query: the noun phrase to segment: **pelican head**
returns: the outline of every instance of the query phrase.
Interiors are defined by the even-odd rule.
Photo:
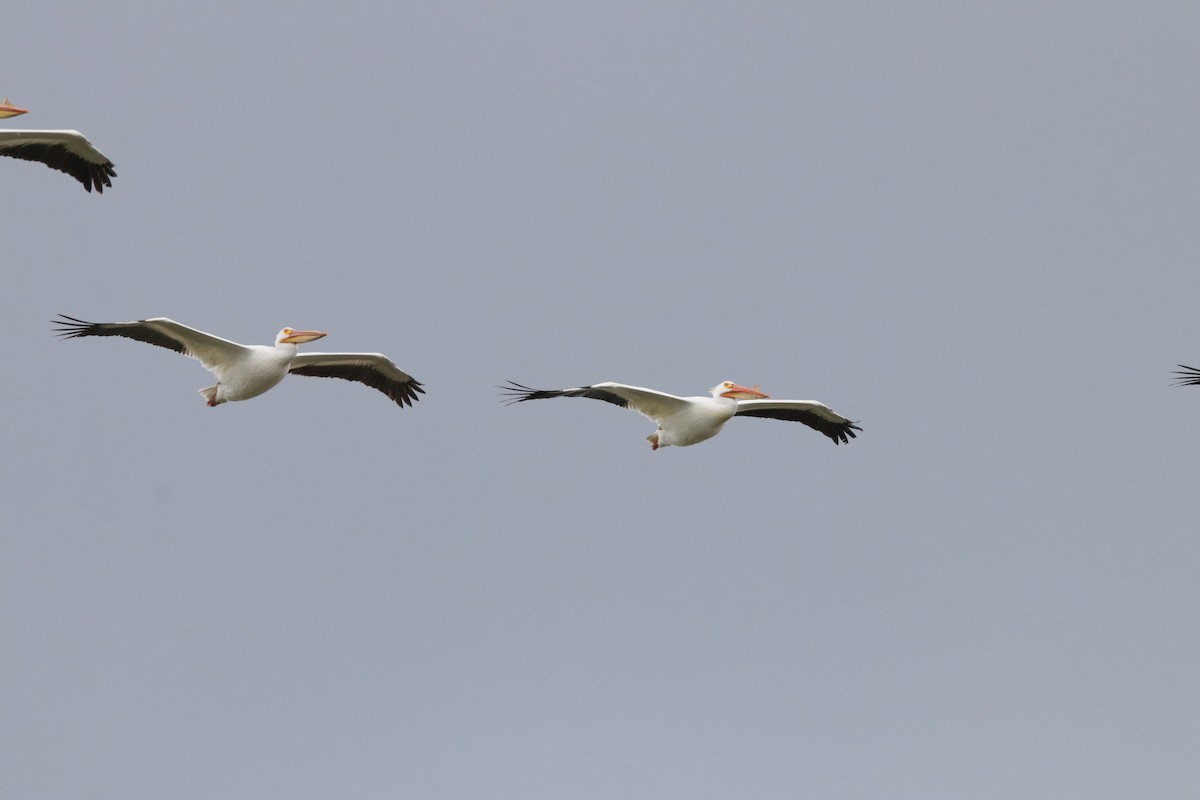
[[[290,328],[284,328],[279,333],[277,337],[276,344],[298,344],[310,342],[328,335],[326,332],[311,330],[297,330]]]
[[[0,118],[6,118],[28,113],[27,109],[18,108],[12,104],[8,98],[5,98],[1,104],[0,102]]]
[[[710,391],[714,398],[721,397],[735,400],[748,399],[768,399],[769,395],[762,393],[757,385],[752,388],[748,388],[737,384],[731,381],[725,381],[712,388]]]

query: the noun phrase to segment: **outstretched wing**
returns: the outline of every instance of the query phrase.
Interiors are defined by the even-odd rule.
[[[507,385],[502,387],[512,403],[555,397],[584,397],[600,400],[633,410],[656,422],[686,407],[688,403],[687,399],[649,389],[610,382],[600,383],[588,386],[556,390],[537,390],[509,381]]]
[[[113,162],[97,149],[79,132],[71,130],[1,130],[0,135],[0,155],[41,163],[76,178],[90,193],[94,187],[99,194],[106,187],[112,187],[111,179],[116,176]]]
[[[848,443],[849,438],[856,438],[856,431],[862,431],[858,425],[836,413],[823,404],[815,401],[766,400],[739,400],[735,416],[763,417],[803,423],[832,439],[835,444]]]
[[[298,375],[337,378],[359,382],[382,392],[401,407],[410,406],[419,399],[418,393],[425,393],[422,384],[403,371],[388,358],[380,353],[332,353],[306,352],[297,354],[292,363],[290,373]]]
[[[227,366],[247,352],[248,348],[242,345],[186,326],[167,318],[153,318],[132,322],[110,323],[94,323],[59,314],[60,319],[51,321],[58,327],[58,334],[64,338],[95,336],[120,336],[166,348],[200,361],[206,369],[213,370]]]

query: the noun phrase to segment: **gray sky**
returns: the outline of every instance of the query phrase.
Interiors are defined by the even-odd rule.
[[[0,542],[0,795],[33,799],[384,798],[1188,798],[1200,795],[1200,643],[1196,640],[1200,391],[1169,386],[1175,363],[1200,363],[1197,306],[1200,9],[1189,3],[676,3],[248,4],[22,3],[6,9],[0,92],[32,111],[8,127],[79,129],[116,162],[119,176],[100,198],[44,166],[2,159],[6,402],[0,437],[5,532]],[[244,343],[267,343],[283,325],[329,330],[317,350],[382,350],[428,386],[424,400],[404,411],[362,386],[294,377],[260,399],[208,409],[196,391],[211,379],[196,362],[128,340],[56,341],[47,320],[59,312],[103,322],[162,315]],[[709,443],[650,452],[648,420],[589,399],[503,406],[494,387],[508,378],[547,389],[611,379],[688,395],[730,378],[783,397],[818,399],[862,423],[863,434],[842,448],[797,424],[737,419]]]

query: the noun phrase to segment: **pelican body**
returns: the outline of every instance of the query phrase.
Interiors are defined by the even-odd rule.
[[[94,189],[100,194],[105,187],[112,187],[111,179],[116,176],[113,162],[97,149],[77,130],[0,130],[0,155],[31,161],[37,161],[73,177],[81,183],[89,193]],[[17,108],[6,98],[0,104],[0,119],[28,113],[27,109]]]
[[[610,382],[559,390],[536,390],[510,381],[504,389],[511,403],[555,397],[584,397],[601,400],[636,411],[656,423],[657,429],[647,437],[653,450],[668,446],[689,446],[715,437],[734,416],[754,416],[801,422],[829,437],[836,444],[848,442],[862,428],[817,401],[772,400],[756,387],[749,388],[726,380],[711,389],[710,396],[679,397],[654,390]]]
[[[297,345],[317,340],[328,334],[319,331],[284,328],[277,334],[275,346],[254,345],[242,346],[234,358],[203,364],[215,374],[218,380],[216,385],[199,390],[211,408],[226,402],[244,400],[259,396],[280,383],[288,373],[299,352]]]
[[[169,349],[196,359],[217,377],[216,385],[199,390],[209,406],[254,398],[276,386],[289,374],[339,378],[360,382],[381,391],[400,406],[412,405],[424,391],[420,383],[401,370],[387,357],[378,353],[299,353],[297,346],[327,336],[323,331],[284,328],[279,332],[273,346],[244,345],[197,330],[166,318],[155,318],[125,323],[94,323],[60,315],[58,333],[65,338],[96,336],[122,336]]]

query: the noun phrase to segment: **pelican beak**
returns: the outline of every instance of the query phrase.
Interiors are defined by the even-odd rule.
[[[282,342],[298,344],[310,342],[326,336],[326,332],[311,330],[296,331],[281,340]]]
[[[752,388],[748,388],[740,385],[735,384],[726,391],[721,394],[721,397],[738,400],[743,399],[769,399],[769,395],[762,393],[757,385]]]
[[[0,104],[0,118],[6,118],[28,113],[27,109],[19,108],[11,104],[10,99],[6,98]]]

